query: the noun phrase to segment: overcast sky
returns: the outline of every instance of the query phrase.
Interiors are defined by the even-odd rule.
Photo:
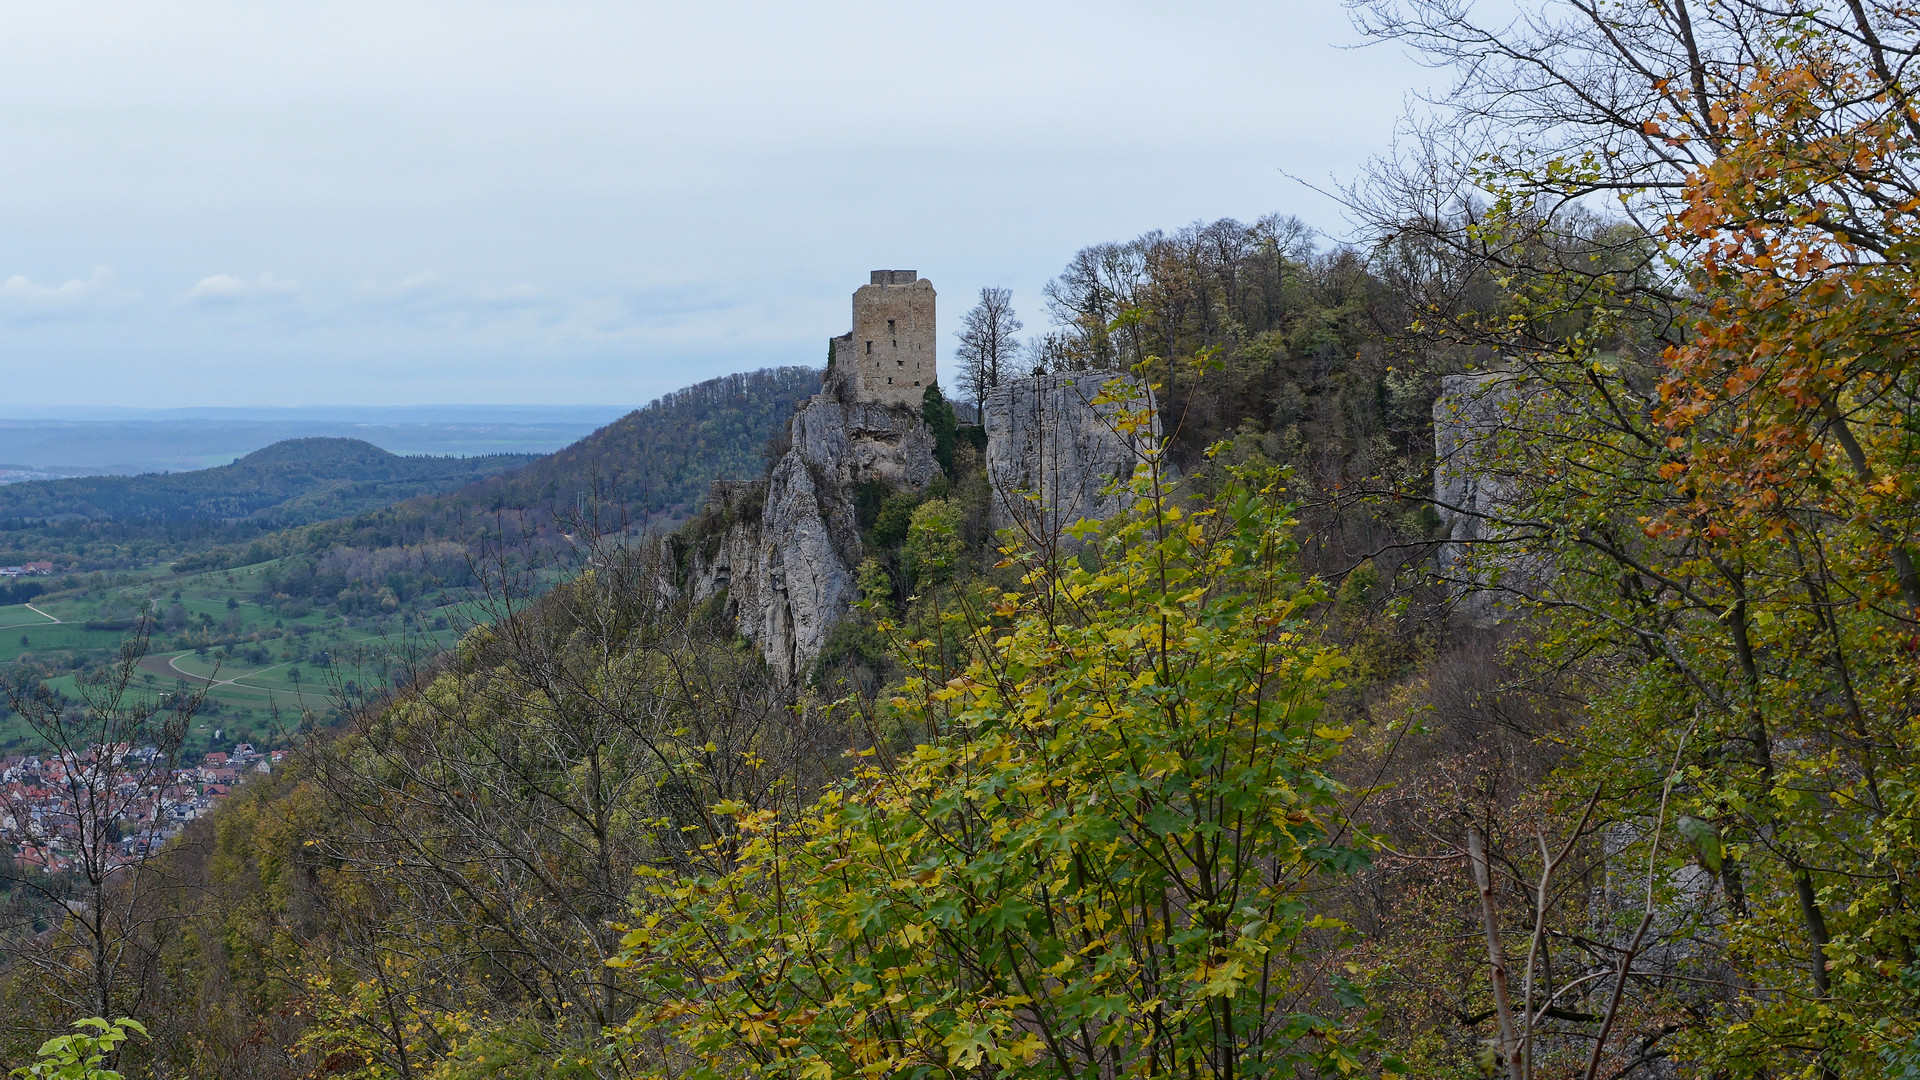
[[[174,0],[166,4],[0,3],[0,403],[149,406],[477,403],[641,403],[664,391],[723,372],[823,360],[826,338],[848,328],[848,296],[872,268],[916,268],[939,288],[943,366],[957,320],[982,285],[1009,285],[1030,332],[1046,323],[1039,289],[1080,246],[1205,219],[1291,212],[1335,237],[1345,227],[1337,206],[1286,176],[1333,184],[1387,148],[1410,91],[1430,77],[1393,49],[1361,50],[1336,0],[1239,2],[695,3],[208,3]]]

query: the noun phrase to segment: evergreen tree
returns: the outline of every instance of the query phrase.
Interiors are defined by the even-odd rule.
[[[934,455],[943,470],[951,477],[954,467],[953,459],[956,437],[957,423],[954,408],[946,400],[937,385],[929,385],[923,395],[923,418],[933,433],[935,445]]]

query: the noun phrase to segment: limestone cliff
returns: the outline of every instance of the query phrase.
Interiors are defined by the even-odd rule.
[[[801,681],[856,598],[855,571],[864,557],[854,497],[859,485],[877,481],[899,490],[921,490],[937,475],[933,438],[917,410],[861,399],[847,378],[829,373],[821,393],[799,405],[789,424],[787,444],[764,481],[713,483],[705,509],[692,527],[670,539],[682,586],[694,605],[716,603],[738,632],[756,644],[778,676],[792,685]],[[1015,525],[1052,534],[1080,519],[1101,519],[1125,507],[1125,498],[1106,490],[1111,480],[1129,478],[1143,448],[1140,437],[1120,437],[1111,424],[1117,406],[1091,404],[1105,383],[1120,376],[1114,371],[1017,379],[995,391],[986,405],[987,461],[997,527]]]
[[[724,596],[724,611],[742,635],[755,643],[782,680],[797,682],[816,659],[830,632],[855,600],[854,570],[863,556],[854,506],[856,485],[878,480],[900,488],[922,488],[936,475],[932,436],[915,410],[869,402],[841,400],[840,388],[830,379],[822,393],[801,404],[789,423],[789,446],[774,464],[766,480],[755,484],[718,483],[713,486],[698,534],[685,537],[683,581],[696,605]]]
[[[1094,404],[1107,382],[1128,377],[1117,371],[1091,371],[1014,379],[992,390],[984,403],[983,422],[987,434],[986,467],[993,492],[992,523],[996,529],[1014,527],[1032,536],[1054,536],[1081,519],[1102,520],[1125,508],[1128,496],[1112,482],[1124,485],[1144,456],[1146,439],[1159,439],[1157,419],[1149,435],[1122,434],[1114,427],[1118,404]]]
[[[1433,409],[1435,452],[1434,490],[1444,540],[1439,549],[1440,568],[1447,572],[1461,563],[1471,545],[1488,537],[1488,526],[1483,517],[1497,506],[1511,485],[1486,453],[1487,440],[1504,419],[1516,396],[1512,377],[1499,373],[1444,375]]]
[[[1535,593],[1551,576],[1551,569],[1529,554],[1512,528],[1501,524],[1502,507],[1512,505],[1521,477],[1497,454],[1494,437],[1498,430],[1520,422],[1519,412],[1527,405],[1519,378],[1507,372],[1446,375],[1433,408],[1435,448],[1434,497],[1442,528],[1436,563],[1442,576],[1455,584],[1459,598],[1455,616],[1471,625],[1490,626],[1509,614],[1514,593]]]

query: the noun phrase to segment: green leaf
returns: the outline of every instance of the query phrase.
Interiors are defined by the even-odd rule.
[[[1723,853],[1721,840],[1717,830],[1711,823],[1689,816],[1681,816],[1676,822],[1676,829],[1692,846],[1701,864],[1713,873],[1718,874],[1723,864]]]

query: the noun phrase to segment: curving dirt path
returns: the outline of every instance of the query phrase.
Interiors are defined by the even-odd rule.
[[[29,603],[25,603],[21,606],[50,621],[46,622],[17,623],[0,625],[0,629],[6,629],[20,627],[30,627],[56,625],[64,624],[64,620],[42,610]]]
[[[140,670],[154,674],[171,677],[176,674],[186,674],[170,667],[168,656],[149,655],[142,658],[137,666]]]
[[[277,692],[273,688],[250,686],[240,683],[241,679],[293,663],[289,661],[243,672],[228,679],[213,679],[179,668],[176,661],[185,653],[164,656],[154,655],[144,657],[139,664],[140,669],[160,675],[183,677],[209,686],[240,685],[246,688],[266,691],[270,693]]]
[[[164,676],[178,676],[204,685],[210,689],[221,686],[230,686],[266,693],[270,699],[277,700],[283,695],[291,696],[302,703],[309,697],[323,696],[316,690],[264,687],[245,683],[239,680],[298,662],[289,661],[243,672],[228,679],[213,679],[179,668],[175,662],[183,653],[164,656],[149,656],[142,658],[138,666],[141,670]]]

